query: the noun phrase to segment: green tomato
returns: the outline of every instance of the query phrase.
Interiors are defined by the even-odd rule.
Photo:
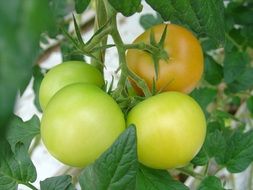
[[[119,135],[125,128],[125,121],[124,116],[120,108],[113,98],[96,86],[82,83],[77,83],[75,84],[69,85],[58,91],[48,104],[43,114],[41,122],[41,136],[44,144],[50,153],[57,159],[65,164],[77,167],[83,167],[93,162],[103,152],[112,145],[112,144]]]
[[[80,82],[92,84],[102,87],[104,83],[103,77],[101,73],[94,67],[93,66],[80,61],[69,61],[58,65],[52,68],[45,76],[41,84],[39,94],[39,99],[42,110],[45,110],[45,108],[50,100],[56,92],[67,85]]]
[[[138,157],[140,162],[147,166],[158,169],[164,169],[175,168],[184,166],[190,162],[198,152],[203,144],[206,132],[206,122],[204,114],[199,105],[188,95],[178,92],[166,92],[149,98],[138,104],[129,112],[127,120],[127,125],[134,124],[136,125],[137,133],[137,143]]]

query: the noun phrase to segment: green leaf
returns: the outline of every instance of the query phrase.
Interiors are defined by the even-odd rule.
[[[249,59],[247,54],[242,52],[234,51],[232,52],[226,53],[224,63],[224,79],[226,83],[231,83],[240,77],[240,75],[244,72],[246,67],[249,63]]]
[[[207,113],[206,109],[209,104],[214,100],[217,94],[217,90],[215,89],[213,89],[205,87],[206,88],[202,88],[196,89],[189,95],[191,96],[198,102],[205,113]]]
[[[125,16],[130,16],[137,12],[140,8],[141,4],[141,0],[108,0],[109,2],[115,10],[121,13]]]
[[[68,175],[62,175],[64,176],[60,176],[48,178],[43,181],[40,182],[40,184],[41,190],[75,190],[74,185],[70,182],[72,182],[72,177]]]
[[[201,45],[204,52],[207,52],[211,50],[217,49],[216,45],[213,40],[212,40],[209,38],[203,38],[205,39],[201,39]]]
[[[155,25],[163,23],[163,19],[161,18],[160,14],[156,13],[158,14],[155,16],[152,14],[146,14],[141,16],[139,21],[141,26],[144,27],[142,28],[146,30],[148,29]]]
[[[220,179],[215,176],[209,176],[207,177],[203,180],[198,188],[198,190],[224,190],[224,189],[220,180]]]
[[[34,166],[27,152],[27,150],[25,146],[21,144],[18,144],[14,154],[11,150],[11,148],[7,141],[3,140],[0,139],[0,189],[16,190],[18,185],[18,184],[22,182],[23,184],[35,181],[37,176],[35,167]]]
[[[22,1],[10,0],[8,1],[0,1],[0,22],[3,27],[0,28],[0,104],[0,127],[6,124],[12,113],[15,102],[17,92],[20,90],[22,93],[28,84],[32,76],[32,67],[37,59],[39,48],[40,35],[44,31],[52,29],[53,25],[53,18],[52,20],[48,4],[49,4],[48,0],[38,1]]]
[[[75,0],[75,9],[78,14],[81,14],[88,6],[90,2],[90,0]]]
[[[53,17],[57,20],[62,20],[64,16],[68,15],[68,14],[74,10],[74,2],[69,0],[50,0],[50,3],[49,3],[51,11],[52,11],[53,15]]]
[[[172,21],[170,22],[183,25],[197,33],[198,35],[210,37],[217,45],[224,44],[225,39],[224,20],[224,6],[222,0],[211,0],[207,1],[199,0],[176,0],[178,1],[170,0],[146,0],[147,3],[155,10],[161,14],[162,18],[166,21]]]
[[[52,14],[51,19],[54,20],[54,30],[52,30],[48,33],[51,38],[55,38],[63,31],[59,30],[62,28],[66,28],[66,30],[69,26],[69,24],[65,19],[67,15],[74,11],[74,9],[75,5],[73,0],[49,0],[49,6]]]
[[[247,101],[247,107],[249,111],[253,114],[253,96],[252,96],[248,98]]]
[[[233,115],[225,111],[220,110],[216,110],[212,113],[218,118],[223,119],[232,119],[236,121],[238,121],[238,119]]]
[[[135,180],[138,167],[136,143],[136,130],[134,126],[129,126],[120,136],[109,149],[100,156],[95,162],[95,163],[85,168],[81,175],[79,180],[81,186],[83,190],[89,190],[93,189],[100,190],[133,190],[135,187]]]
[[[243,28],[243,27],[241,28],[233,28],[229,31],[228,35],[238,44],[242,47],[240,48],[246,48],[243,46],[247,44],[247,40],[246,38],[248,37],[243,36],[242,32]]]
[[[228,5],[226,9],[226,14],[228,14],[232,16],[234,20],[235,24],[246,25],[252,25],[253,23],[253,19],[252,21],[253,15],[253,8],[252,4],[245,4],[241,2],[237,2],[231,1]]]
[[[234,173],[242,172],[243,171],[250,165],[253,160],[253,131],[249,131],[245,133],[244,134],[242,130],[238,130],[231,132],[233,134],[228,137],[226,150],[224,153],[224,157],[219,157],[216,159],[218,163],[226,166],[229,172]]]
[[[169,171],[163,170],[157,170],[149,168],[140,164],[139,167],[136,180],[136,190],[182,190],[188,190],[189,188],[187,187],[182,183],[173,179],[172,178],[168,172]]]
[[[252,33],[253,29],[253,26],[251,25],[247,26],[244,26],[241,30],[241,34],[244,38],[245,39],[244,43],[249,46],[252,47],[253,47],[253,31]]]
[[[241,103],[241,99],[240,96],[232,96],[230,102],[228,103],[232,106],[234,106],[239,107]]]
[[[253,88],[253,68],[248,68],[239,76],[238,76],[236,80],[229,84],[228,85],[228,89],[226,89],[230,92],[235,93],[246,90]]]
[[[215,130],[215,131],[208,134],[205,141],[204,148],[207,153],[209,158],[215,157],[215,156],[223,154],[226,148],[226,141],[224,137],[223,136],[222,132],[218,130]]]
[[[40,127],[39,129],[40,123],[39,119],[38,117],[34,115],[29,121],[23,122],[22,119],[16,116],[13,116],[13,118],[10,123],[6,131],[6,137],[8,141],[11,146],[12,151],[15,152],[16,145],[19,143],[22,143],[28,149],[33,138],[40,133]]]
[[[40,85],[44,77],[43,73],[41,72],[41,68],[37,65],[35,65],[33,69],[33,75],[34,79],[33,84],[33,89],[35,96],[34,103],[37,109],[41,112],[42,112],[42,111],[39,101],[39,93]]]
[[[205,57],[205,64],[204,77],[206,81],[213,85],[217,85],[222,81],[223,77],[223,69],[221,65],[216,62],[213,58],[207,55]]]
[[[203,166],[207,164],[209,160],[209,158],[206,152],[203,147],[202,148],[198,153],[191,161],[192,164],[199,166]]]
[[[206,136],[205,141],[200,151],[197,155],[191,162],[195,165],[201,165],[199,166],[206,165],[208,162],[208,160],[214,157],[216,157],[224,154],[224,152],[226,149],[226,140],[224,136],[223,137],[222,128],[223,126],[218,122],[209,122],[207,128],[207,132]]]
[[[70,13],[74,11],[74,9],[75,5],[73,0],[48,0],[51,2],[49,3],[50,9],[53,15],[52,16],[55,20],[58,28],[64,21],[64,17],[68,15]]]

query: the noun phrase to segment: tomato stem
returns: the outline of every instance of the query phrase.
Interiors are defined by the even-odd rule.
[[[147,44],[143,42],[139,42],[141,43],[129,44],[124,44],[124,48],[127,49],[137,49],[141,50],[146,51],[153,55],[153,56],[157,56],[159,58],[167,61],[169,57],[168,52],[167,52],[162,48],[160,48],[151,44]]]
[[[104,2],[99,0],[95,0],[95,5],[96,15],[94,25],[94,30],[96,31],[100,28],[105,24],[106,24],[108,17],[107,19],[107,15],[105,7]],[[93,58],[91,60],[91,64],[95,66],[102,74],[103,72],[104,65],[100,63],[104,63],[105,49],[100,49],[93,54],[97,59],[97,60]],[[99,45],[102,46],[106,45],[107,41],[107,34],[106,32],[104,37],[102,36],[103,39],[100,41]],[[96,61],[99,60],[100,60],[100,62]]]
[[[244,51],[242,50],[242,46],[238,43],[227,33],[225,33],[225,37],[230,41],[231,41],[234,46],[240,51]]]
[[[19,184],[22,184],[28,187],[33,190],[39,190],[37,188],[30,183],[26,182],[28,183],[25,183],[21,181],[19,181]]]
[[[152,45],[144,43],[145,42],[140,42],[142,43],[130,44],[124,44],[124,48],[127,49],[136,49],[145,50],[151,52],[156,52],[160,51],[160,49]]]
[[[114,41],[118,52],[119,58],[119,65],[121,69],[121,73],[117,88],[120,94],[125,87],[127,78],[127,70],[128,70],[126,62],[125,51],[124,44],[122,39],[119,33],[117,26],[116,14],[115,12],[111,12],[113,13],[111,24],[113,28],[111,35]],[[110,8],[112,9],[111,6]]]
[[[101,41],[104,40],[101,47],[105,47],[103,49],[99,50],[99,52],[95,54],[96,58],[100,59],[102,63],[104,58],[103,56],[106,48],[113,47],[111,46],[106,46],[107,37],[110,33],[114,41],[118,52],[119,58],[119,64],[121,72],[118,84],[115,93],[117,96],[121,94],[125,88],[128,76],[135,80],[137,84],[143,91],[145,96],[148,97],[152,95],[145,81],[140,78],[129,70],[127,66],[126,60],[126,56],[125,54],[127,49],[138,49],[150,52],[151,54],[155,54],[161,50],[159,48],[152,45],[143,43],[133,44],[124,44],[124,43],[119,33],[117,25],[116,13],[115,11],[106,0],[103,1],[103,6],[99,6],[104,10],[101,10],[106,12],[106,17],[110,19],[105,28],[93,37],[85,46],[83,51],[87,52],[91,52],[93,49],[97,48],[97,44],[101,45]],[[93,60],[93,65],[95,65],[99,70],[103,72],[103,66],[95,60]],[[97,15],[95,24],[99,24],[99,18]],[[107,21],[104,20],[103,24],[105,24]],[[98,1],[96,5],[98,7]],[[101,27],[103,26],[98,26]]]
[[[149,97],[153,95],[152,94],[149,89],[146,82],[133,72],[131,72],[128,68],[128,73],[129,77],[130,77],[135,81],[137,82],[138,86],[142,89],[145,96],[145,97]]]
[[[177,170],[181,172],[182,173],[187,174],[185,175],[191,176],[197,179],[202,180],[204,179],[204,176],[189,169],[185,168],[178,168]]]
[[[119,56],[119,60],[121,71],[121,73],[116,92],[121,93],[125,87],[126,85],[127,77],[129,76],[137,82],[138,86],[140,86],[143,90],[145,96],[148,97],[152,95],[145,81],[140,78],[128,69],[126,61],[126,58],[125,53],[127,48],[125,47],[135,47],[131,45],[126,45],[124,44],[120,35],[117,28],[116,18],[116,14],[114,18],[113,17],[112,24],[114,29],[111,35],[116,45],[118,52]],[[139,44],[139,48],[147,48],[147,44],[141,43]]]
[[[102,40],[110,34],[112,30],[112,27],[108,26],[106,27],[99,33],[93,37],[89,43],[85,45],[84,50],[84,51],[88,52],[90,51],[99,44],[100,44],[101,40]]]
[[[40,143],[41,137],[39,134],[38,136],[36,136],[32,145],[29,149],[29,153],[30,157],[33,155],[34,151]]]
[[[204,174],[206,176],[208,174],[210,162],[208,160],[208,162],[205,167]]]

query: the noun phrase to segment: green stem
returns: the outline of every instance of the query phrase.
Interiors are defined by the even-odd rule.
[[[238,47],[236,48],[240,51],[242,51],[242,46],[238,43],[227,33],[225,33],[226,38],[232,42],[235,47]]]
[[[126,49],[132,48],[147,49],[147,45],[145,43],[126,45],[124,44],[122,39],[119,33],[117,26],[116,18],[116,14],[115,14],[112,19],[112,25],[114,29],[111,34],[114,41],[116,45],[117,51],[118,49],[119,59],[119,63],[121,71],[121,73],[117,88],[117,93],[121,93],[125,87],[126,85],[127,77],[129,76],[134,79],[141,88],[145,90],[144,91],[145,96],[151,96],[151,94],[145,82],[136,75],[129,70],[127,66],[125,53],[126,51]]]
[[[29,149],[29,154],[31,158],[33,154],[33,153],[36,148],[40,143],[41,137],[39,134],[38,136],[36,136],[32,145]]]
[[[91,53],[94,52],[103,50],[104,52],[104,50],[117,46],[114,44],[106,44],[108,45],[104,45],[96,47],[92,49]]]
[[[20,182],[18,183],[21,184],[22,184],[28,187],[33,190],[39,190],[37,188],[30,183]]]
[[[162,59],[166,61],[170,58],[169,57],[168,52],[163,49],[165,48],[160,48],[157,46],[155,46],[151,44],[147,44],[143,42],[139,42],[141,43],[129,44],[125,44],[124,47],[126,50],[129,49],[138,49],[143,51],[147,51],[149,53],[154,57],[152,58],[157,57],[159,61],[161,59]]]
[[[246,189],[251,190],[252,188],[253,174],[253,165],[251,164],[250,172],[249,176],[250,174],[248,184],[248,188]]]
[[[111,33],[112,29],[112,27],[108,26],[109,27],[105,27],[101,32],[94,36],[88,44],[86,44],[85,48],[84,46],[84,51],[87,52],[91,51],[94,47],[95,47],[106,37]]]
[[[204,176],[200,174],[186,168],[178,168],[177,170],[189,176],[191,176],[197,179],[202,180],[204,179]]]
[[[208,173],[210,162],[208,162],[205,168],[204,175],[206,176]]]
[[[112,25],[114,26],[115,30],[114,29],[111,35],[116,45],[118,52],[119,56],[119,60],[121,71],[121,73],[117,88],[117,89],[120,94],[125,87],[127,79],[127,76],[129,76],[135,80],[139,86],[143,89],[144,93],[145,96],[148,97],[152,95],[145,81],[140,78],[128,69],[127,65],[126,60],[125,52],[127,48],[138,48],[136,47],[143,48],[143,49],[147,47],[145,43],[142,43],[134,45],[125,45],[122,40],[117,28],[116,17],[116,15],[112,20]]]
[[[96,30],[100,28],[106,23],[108,18],[107,15],[106,9],[103,1],[99,0],[95,0],[96,11],[95,26],[94,25],[95,30]]]
[[[109,0],[103,0],[105,7],[108,18],[112,18],[111,17],[116,15],[116,13],[114,9],[115,8],[112,8],[109,2],[107,1]]]
[[[104,2],[100,0],[95,0],[95,4],[96,16],[94,26],[94,30],[96,31],[104,25],[106,24],[108,17],[107,19],[107,15],[105,7]],[[95,66],[101,73],[103,73],[104,65],[100,63],[104,63],[105,51],[107,49],[98,49],[100,50],[93,53],[93,54],[96,58],[97,59],[92,58],[91,60],[91,64]],[[107,41],[107,34],[100,42],[97,46],[102,46],[106,45]],[[97,61],[98,60],[100,61]]]
[[[117,49],[119,57],[119,64],[121,71],[121,73],[117,87],[117,90],[114,92],[116,96],[120,95],[123,91],[125,88],[128,76],[132,77],[137,83],[144,91],[145,96],[151,96],[151,94],[146,83],[136,75],[129,70],[127,66],[126,60],[126,56],[125,54],[127,49],[132,48],[138,48],[148,50],[152,50],[157,51],[157,48],[150,47],[150,45],[146,45],[145,43],[142,43],[134,45],[125,45],[119,33],[117,26],[116,13],[115,11],[106,0],[104,0],[105,5],[108,17],[112,19],[111,20],[110,25],[112,29],[111,31],[111,35],[115,43],[115,45]]]
[[[119,57],[119,65],[121,69],[121,73],[117,88],[118,88],[119,92],[120,92],[125,88],[127,77],[127,72],[128,70],[126,62],[125,51],[124,44],[122,40],[117,27],[116,14],[114,14],[112,18],[112,23],[111,23],[114,29],[111,34],[114,41],[115,42]]]
[[[145,96],[145,97],[149,97],[153,95],[152,94],[149,89],[146,82],[137,75],[136,74],[132,72],[128,69],[128,74],[133,80],[137,82],[139,88],[140,87],[142,89]]]
[[[146,50],[150,52],[159,52],[160,50],[160,49],[156,47],[149,44],[147,44],[143,42],[139,43],[133,44],[125,44],[124,47],[126,49],[135,49]]]

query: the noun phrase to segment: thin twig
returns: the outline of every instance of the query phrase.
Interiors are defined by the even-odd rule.
[[[195,172],[195,171],[190,170],[186,168],[178,168],[177,170],[189,176],[191,176],[197,179],[202,180],[203,180],[204,176],[200,174]]]

